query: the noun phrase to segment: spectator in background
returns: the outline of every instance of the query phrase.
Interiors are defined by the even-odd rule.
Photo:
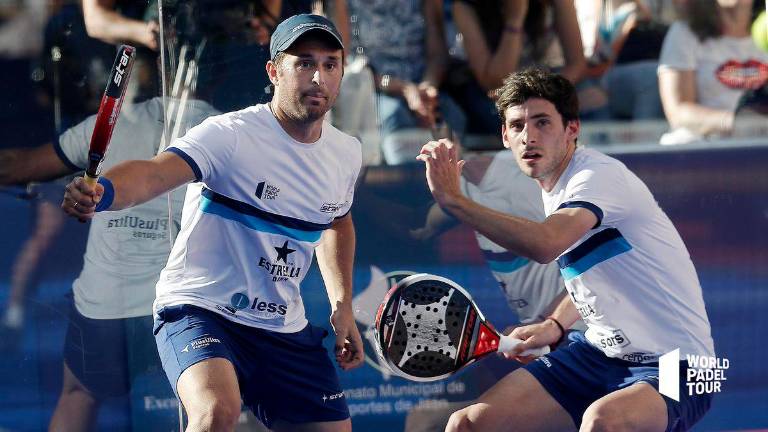
[[[663,112],[658,89],[658,82],[655,72],[658,66],[658,59],[665,33],[668,28],[643,0],[614,1],[604,0],[605,14],[600,26],[601,41],[605,42],[606,52],[606,70],[601,82],[608,95],[608,106],[611,117],[615,119],[630,120],[663,119]]]
[[[144,90],[142,94],[136,94],[135,102],[146,100],[156,96],[160,93],[158,69],[155,65],[158,59],[160,27],[158,21],[157,0],[143,1],[139,2],[126,0],[82,0],[82,12],[86,31],[89,37],[111,45],[114,51],[114,45],[127,44],[137,47],[136,56],[147,63],[149,67],[137,70],[132,79],[144,81],[139,87]],[[112,63],[107,64],[108,69]]]
[[[46,141],[53,130],[47,126],[50,119],[41,103],[36,83],[40,79],[41,71],[38,60],[43,48],[43,31],[49,10],[45,0],[0,1],[0,69],[2,73],[0,83],[0,128],[2,135],[0,142],[0,166],[4,162],[2,155],[8,147],[33,147]],[[33,231],[20,248],[12,267],[10,278],[10,291],[0,317],[0,346],[5,353],[16,347],[21,335],[24,322],[24,303],[27,289],[31,284],[40,259],[63,222],[54,204],[44,200],[38,200],[39,191],[35,188],[28,187],[22,198],[31,199],[33,223]],[[5,180],[0,167],[0,185],[9,185]]]
[[[753,0],[689,0],[684,4],[683,19],[672,24],[664,41],[658,71],[660,93],[666,117],[672,130],[661,138],[661,144],[678,144],[709,137],[725,136],[731,132],[734,124],[735,112],[740,99],[746,91],[758,88],[765,84],[768,64],[768,54],[757,47],[750,36],[750,27],[753,17]]]
[[[616,119],[629,120],[638,119],[662,119],[663,115],[655,71],[658,65],[658,57],[667,27],[653,19],[652,12],[644,0],[576,0],[576,5],[588,66],[585,80],[579,84],[579,99],[593,108],[592,119]]]
[[[535,65],[557,69],[574,84],[581,79],[586,67],[577,17],[573,0],[564,0],[453,0],[453,19],[458,31],[462,34],[468,63],[473,79],[463,90],[462,105],[472,107],[467,109],[471,128],[481,133],[498,134],[501,124],[493,102],[488,96],[501,86],[503,79],[516,70]]]
[[[193,2],[178,2],[166,5],[165,15],[172,17],[168,32],[173,32],[170,43],[186,44],[190,49],[186,63],[200,50],[195,62],[204,65],[197,71],[199,83],[206,88],[207,93],[198,95],[223,111],[239,110],[253,104],[266,102],[271,99],[270,83],[263,66],[269,58],[266,46],[274,29],[284,18],[297,14],[312,12],[313,0],[198,0]],[[111,43],[127,43],[140,46],[139,53],[148,57],[147,50],[158,51],[160,26],[157,21],[156,1],[135,2],[115,0],[84,0],[83,5],[86,27],[90,36]],[[170,64],[183,63],[182,59],[173,59]],[[147,99],[140,95],[139,100]],[[247,79],[248,85],[242,86]]]
[[[154,20],[142,20],[148,2],[136,2],[113,0],[82,0],[83,12],[86,29],[89,36],[110,44],[119,44],[123,43],[140,46],[155,51],[159,50],[159,32],[160,28],[158,22]]]
[[[356,28],[353,32],[358,53],[364,54],[373,70],[378,93],[377,106],[380,123],[383,155],[388,165],[414,161],[413,156],[421,145],[420,141],[409,144],[408,140],[401,140],[394,132],[416,128],[427,129],[434,128],[443,121],[456,133],[463,135],[466,121],[464,114],[456,103],[439,89],[444,77],[448,56],[443,27],[442,2],[438,0],[410,1],[378,0],[373,1],[349,0],[349,10]]]

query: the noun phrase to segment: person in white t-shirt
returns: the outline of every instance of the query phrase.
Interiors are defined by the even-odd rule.
[[[659,89],[665,114],[672,130],[662,137],[661,144],[675,144],[688,142],[710,136],[726,136],[733,130],[736,110],[740,99],[746,91],[758,89],[768,82],[768,54],[756,46],[750,34],[752,19],[752,0],[729,1],[723,0],[701,0],[686,3],[685,19],[672,24],[665,38],[660,56],[658,69]]]
[[[164,369],[189,418],[188,430],[233,430],[239,417],[242,400],[270,430],[351,431],[348,407],[334,367],[321,341],[328,332],[307,322],[299,285],[309,269],[315,249],[331,305],[337,364],[347,370],[363,362],[363,346],[352,312],[352,273],[355,237],[350,209],[362,160],[360,143],[323,120],[337,97],[343,72],[343,46],[340,35],[329,19],[315,15],[296,15],[279,24],[272,36],[266,70],[275,89],[273,101],[208,119],[150,161],[127,161],[105,172],[94,189],[78,178],[68,185],[62,206],[69,215],[86,221],[102,211],[114,211],[140,204],[163,192],[190,182],[182,215],[181,230],[158,282],[154,308],[156,341]]]
[[[556,262],[542,264],[516,254],[501,246],[475,230],[476,239],[485,261],[499,285],[509,307],[516,315],[521,326],[542,321],[551,314],[566,294],[565,287]],[[544,210],[541,200],[541,191],[537,183],[520,170],[512,152],[501,151],[491,155],[481,155],[468,160],[462,170],[461,189],[465,196],[481,205],[505,214],[526,218],[537,222],[544,220]],[[420,407],[411,411],[407,417],[405,430],[409,432],[443,430],[453,412],[476,401],[465,400],[435,407]],[[435,203],[430,207],[424,227],[411,231],[413,237],[426,240],[455,225],[459,222],[444,211]],[[495,363],[480,363],[476,368],[487,368],[496,376],[507,373],[520,366],[517,362],[502,362]],[[574,330],[584,330],[584,323],[579,319],[570,327]],[[491,289],[490,286],[475,286],[473,290]]]
[[[446,431],[503,430],[514,424],[517,430],[686,430],[702,417],[711,404],[711,394],[689,396],[685,388],[685,371],[681,375],[679,403],[659,394],[659,356],[679,348],[681,354],[714,356],[714,348],[698,277],[682,239],[641,180],[618,161],[594,150],[576,147],[579,130],[578,102],[574,86],[562,76],[535,69],[513,74],[505,82],[496,105],[504,121],[502,132],[504,145],[512,151],[522,172],[536,180],[541,188],[546,220],[539,222],[494,211],[466,198],[461,192],[459,177],[464,162],[459,160],[455,149],[448,140],[426,143],[418,158],[425,162],[427,182],[441,208],[509,250],[544,264],[557,259],[569,295],[544,322],[516,328],[511,334],[524,341],[509,356],[525,362],[533,359],[518,356],[523,350],[557,343],[565,334],[564,330],[580,316],[587,325],[586,333],[571,333],[570,343],[509,374],[480,397],[478,403],[452,414]]]
[[[556,263],[541,264],[513,253],[476,231],[475,235],[480,249],[487,264],[500,286],[510,308],[515,312],[520,323],[527,324],[541,321],[552,312],[565,293],[564,286]],[[540,198],[540,187],[519,169],[513,155],[504,151],[491,155],[481,155],[469,160],[462,172],[461,183],[462,193],[468,198],[484,206],[503,213],[538,221],[544,220],[544,210]],[[423,227],[410,231],[415,239],[428,240],[460,222],[441,209],[439,205],[434,204],[429,210]]]
[[[64,345],[64,360],[62,390],[50,423],[50,430],[87,430],[94,425],[101,401],[108,397],[128,394],[138,374],[159,370],[160,362],[151,336],[152,322],[152,304],[159,273],[166,262],[171,248],[170,239],[178,230],[185,188],[179,188],[136,207],[112,213],[100,213],[93,218],[89,232],[82,271],[73,284],[73,295]],[[0,183],[11,184],[52,179],[82,171],[88,164],[89,143],[96,119],[94,115],[64,132],[55,142],[32,149],[11,149],[0,152]],[[157,97],[138,103],[126,103],[112,136],[109,154],[103,165],[106,169],[125,160],[155,157],[161,142],[163,115],[163,100]],[[213,107],[199,100],[190,100],[187,107],[182,132],[199,123],[208,116],[217,113]],[[169,220],[169,198],[173,212]]]

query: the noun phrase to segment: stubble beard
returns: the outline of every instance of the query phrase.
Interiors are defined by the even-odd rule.
[[[332,106],[333,98],[329,98],[327,103],[324,107],[307,105],[303,103],[300,96],[287,103],[280,104],[286,114],[288,114],[291,119],[299,123],[308,124],[323,119]]]

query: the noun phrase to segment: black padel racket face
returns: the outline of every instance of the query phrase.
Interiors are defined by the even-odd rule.
[[[433,381],[450,375],[476,359],[474,341],[481,326],[485,327],[484,318],[474,305],[470,297],[460,286],[449,280],[435,275],[417,274],[404,279],[389,291],[378,311],[375,324],[377,349],[388,366],[398,375],[417,381]]]

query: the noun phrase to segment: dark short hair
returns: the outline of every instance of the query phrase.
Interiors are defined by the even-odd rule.
[[[573,84],[563,76],[540,68],[530,68],[525,70],[513,73],[505,79],[499,91],[499,96],[496,102],[496,107],[501,118],[505,120],[505,112],[509,107],[521,105],[531,98],[540,98],[551,102],[562,117],[564,126],[571,120],[578,120],[578,114],[579,110],[577,93]]]

